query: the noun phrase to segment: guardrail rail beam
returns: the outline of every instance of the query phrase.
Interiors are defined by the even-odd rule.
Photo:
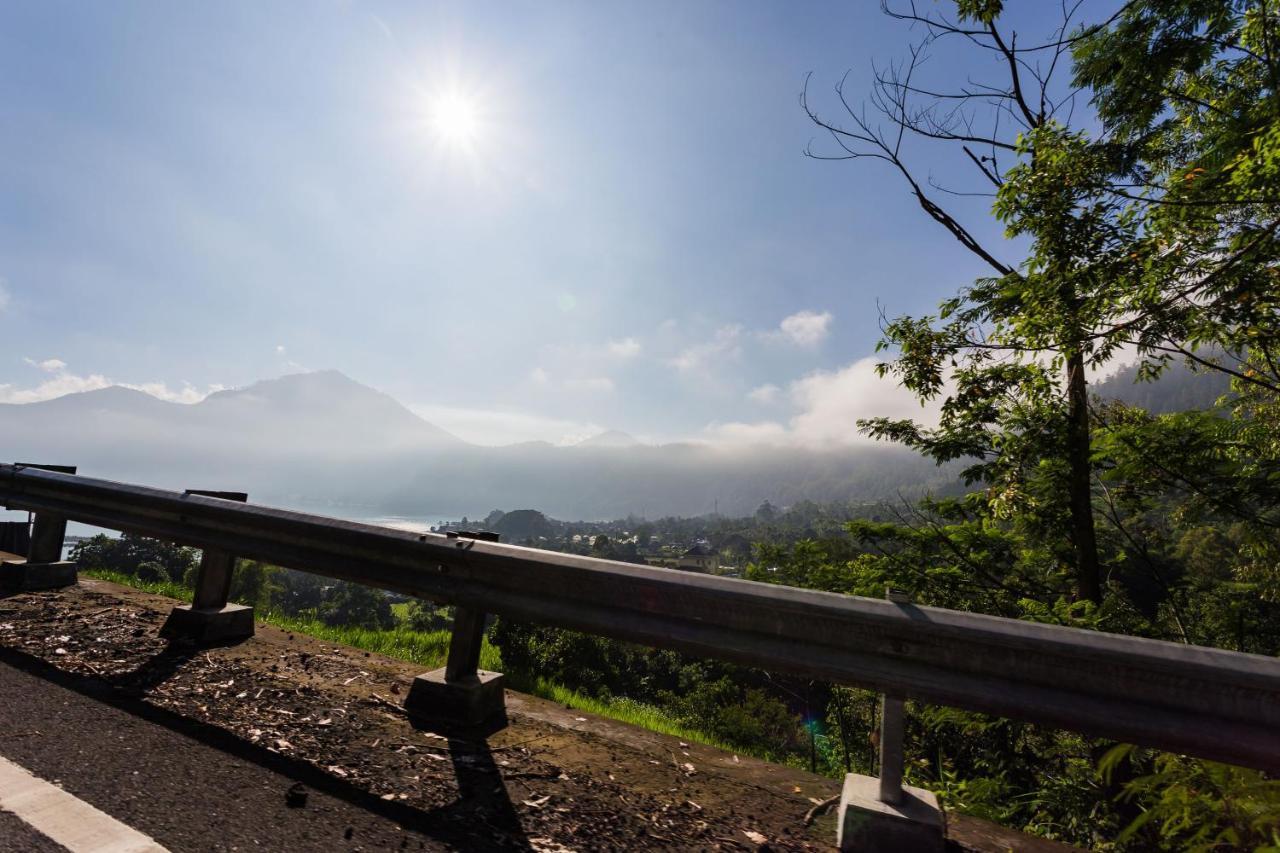
[[[959,708],[1280,773],[1280,659],[1253,654],[633,564],[498,543],[411,532],[316,515],[0,463],[0,504],[236,555],[482,612],[745,665],[791,676],[857,686],[909,700]]]
[[[67,518],[55,512],[39,511],[34,514],[25,560],[0,560],[0,588],[9,591],[31,591],[61,588],[73,585],[77,582],[77,568],[74,562],[61,559],[66,532]],[[18,469],[36,469],[66,474],[76,474],[76,466],[17,463],[14,467]]]

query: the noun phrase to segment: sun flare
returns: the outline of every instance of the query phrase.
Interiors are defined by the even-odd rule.
[[[479,137],[480,123],[479,114],[474,100],[458,92],[448,92],[435,98],[430,110],[430,122],[436,134],[441,141],[453,147],[465,149],[473,147]]]

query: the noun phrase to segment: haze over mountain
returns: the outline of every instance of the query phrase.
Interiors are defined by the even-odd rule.
[[[496,447],[474,446],[417,416],[392,398],[334,371],[292,375],[214,394],[195,404],[166,402],[139,391],[114,386],[29,404],[0,404],[0,435],[8,459],[77,465],[84,474],[178,488],[245,489],[255,500],[293,505],[339,505],[368,514],[432,515],[529,506],[566,518],[601,518],[640,514],[750,513],[765,499],[784,505],[799,499],[832,500],[884,498],[950,480],[929,462],[898,449],[879,445],[818,451],[774,446],[727,447],[693,443],[644,445],[625,433],[612,430],[567,448],[538,442]]]
[[[586,439],[576,444],[580,447],[612,447],[616,448],[637,446],[642,443],[627,433],[616,430],[609,430]]]
[[[1093,393],[1103,399],[1112,399],[1143,408],[1154,414],[1212,408],[1216,400],[1230,391],[1230,377],[1223,372],[1208,370],[1193,370],[1183,362],[1171,362],[1159,379],[1153,382],[1138,381],[1138,366],[1134,364],[1123,366],[1105,380],[1094,385]]]

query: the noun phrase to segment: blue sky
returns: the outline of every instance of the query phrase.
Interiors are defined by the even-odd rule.
[[[831,85],[850,69],[850,92],[866,91],[872,63],[900,56],[913,35],[869,3],[349,3],[9,3],[0,9],[0,398],[19,403],[115,381],[179,400],[300,370],[334,368],[392,395],[464,438],[493,443],[534,438],[561,442],[613,427],[650,439],[797,436],[816,442],[842,441],[859,415],[914,411],[901,394],[871,381],[869,357],[878,335],[878,305],[891,315],[923,312],[985,270],[925,217],[894,174],[874,163],[826,163],[802,156],[815,131],[797,104],[806,71],[827,113]],[[960,204],[977,232],[999,241],[981,201]],[[943,79],[972,71],[944,54],[929,69]],[[958,161],[922,158],[922,170],[949,178]]]

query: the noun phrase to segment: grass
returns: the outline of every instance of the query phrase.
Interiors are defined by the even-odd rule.
[[[82,575],[131,587],[150,593],[177,599],[186,603],[191,603],[193,590],[185,585],[171,581],[160,581],[156,582],[143,580],[135,576],[119,572],[101,569],[82,569],[78,572]]]
[[[287,614],[274,610],[260,611],[255,614],[258,619],[285,630],[308,635],[326,641],[349,646],[401,660],[432,669],[443,665],[447,657],[450,635],[447,630],[425,633],[398,627],[386,630],[371,629],[354,626],[331,626],[313,616]],[[187,602],[191,602],[192,590],[184,585],[170,581],[155,582],[142,580],[135,576],[109,570],[88,569],[81,571],[83,575],[112,582]],[[485,670],[501,671],[500,651],[484,638],[479,666]]]
[[[626,698],[617,698],[602,700],[591,697],[541,678],[531,679],[515,674],[512,678],[513,688],[575,709],[688,741],[700,743],[730,752],[745,752],[740,749],[720,741],[700,731],[686,726],[657,707]]]
[[[327,641],[360,649],[416,664],[428,669],[433,669],[444,665],[447,657],[450,635],[450,631],[420,632],[400,627],[382,630],[350,626],[331,626],[313,617],[287,615],[269,610],[260,617],[265,621],[286,630],[309,635]],[[483,640],[479,668],[492,671],[501,671],[502,664],[499,650],[490,644],[487,637]]]
[[[256,613],[257,618],[286,631],[295,632],[432,669],[443,666],[447,657],[450,631],[420,632],[401,627],[381,630],[350,626],[331,626],[312,616],[287,614],[271,610]],[[512,688],[575,709],[691,742],[696,742],[731,752],[749,753],[683,724],[657,707],[626,698],[597,699],[543,679],[523,673],[505,673]],[[132,575],[100,569],[83,569],[80,574],[187,602],[191,600],[193,590],[179,583],[146,581]],[[500,650],[485,637],[481,651],[480,669],[503,672]]]

